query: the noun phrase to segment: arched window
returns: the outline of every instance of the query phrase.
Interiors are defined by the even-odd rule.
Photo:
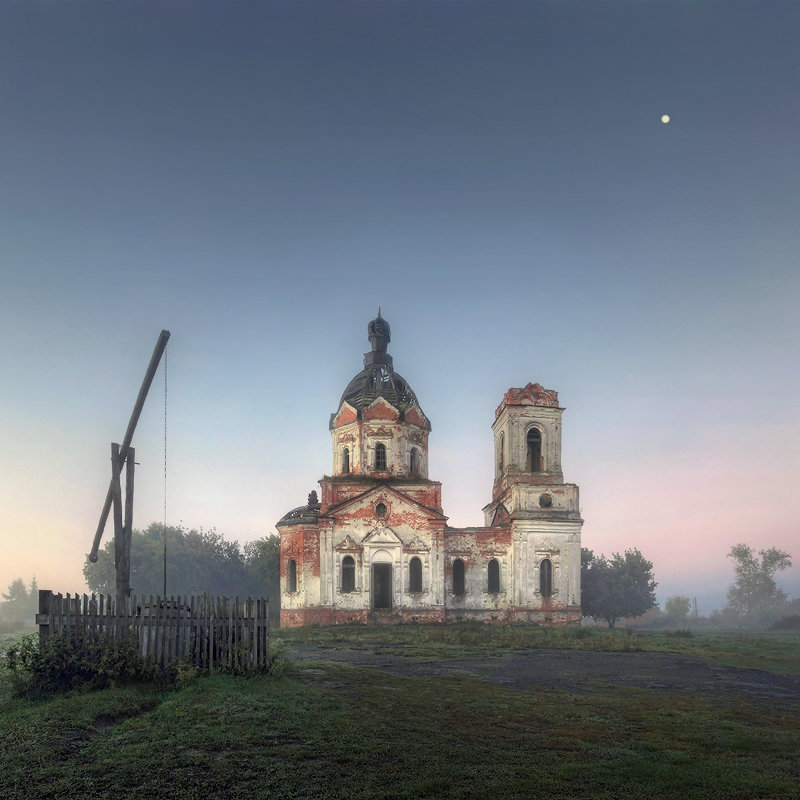
[[[528,472],[538,472],[542,471],[542,441],[541,432],[536,428],[531,428],[527,435],[527,449],[526,468]]]
[[[463,560],[456,558],[453,563],[453,595],[460,596],[465,594],[465,570]]]
[[[350,471],[350,455],[349,448],[345,447],[343,451],[342,458],[342,473],[347,475]]]
[[[420,557],[413,557],[409,563],[409,593],[422,592],[422,563]]]
[[[498,473],[502,473],[504,466],[504,433],[501,433],[499,437],[498,444],[499,444],[498,451]]]
[[[375,448],[375,471],[387,471],[387,453],[385,444],[381,443],[378,443]]]
[[[355,563],[353,557],[349,556],[343,557],[341,569],[341,592],[351,592],[355,591]]]
[[[295,559],[289,559],[288,564],[288,593],[294,593],[297,591],[297,568]]]
[[[410,471],[412,474],[416,474],[419,468],[418,465],[418,452],[417,448],[413,447],[410,452]]]
[[[540,562],[539,574],[540,593],[544,598],[548,598],[552,596],[552,564],[550,560],[545,558]]]
[[[498,559],[491,559],[488,564],[488,592],[495,594],[500,592],[500,569]]]

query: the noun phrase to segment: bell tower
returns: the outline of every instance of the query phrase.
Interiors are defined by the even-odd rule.
[[[539,485],[544,484],[560,484],[563,480],[561,461],[561,420],[564,409],[558,407],[558,392],[541,388],[541,384],[529,384],[521,389],[509,388],[496,412],[496,418],[493,426],[495,449],[495,475],[493,487],[493,501],[505,494],[513,484]]]
[[[563,408],[559,407],[558,392],[544,388],[538,383],[530,383],[523,388],[509,388],[496,410],[494,424],[495,464],[492,502],[484,508],[486,527],[511,526],[514,556],[512,601],[522,618],[547,624],[555,621],[576,622],[580,620],[580,556],[582,520],[580,516],[578,485],[564,482],[561,460],[561,435]]]

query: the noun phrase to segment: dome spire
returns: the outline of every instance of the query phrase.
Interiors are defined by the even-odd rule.
[[[379,309],[378,316],[368,323],[368,336],[372,350],[364,355],[364,369],[351,380],[341,397],[339,407],[345,402],[356,408],[360,420],[362,411],[378,397],[383,397],[403,414],[416,407],[422,415],[417,398],[405,379],[394,371],[392,356],[386,352],[391,336],[389,323],[382,317]]]
[[[390,368],[392,367],[392,360],[387,351],[388,344],[391,339],[390,327],[388,322],[381,317],[380,307],[376,318],[368,323],[368,336],[371,346],[371,352],[366,354],[364,361],[365,367],[377,364],[382,364]]]

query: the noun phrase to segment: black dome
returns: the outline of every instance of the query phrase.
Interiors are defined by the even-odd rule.
[[[345,401],[360,411],[368,406],[379,397],[384,398],[404,414],[412,408],[420,409],[416,396],[406,380],[394,371],[392,358],[386,351],[390,336],[390,327],[387,321],[382,318],[379,311],[378,316],[368,324],[368,336],[373,350],[364,356],[364,369],[355,376],[349,383],[341,397],[339,407]]]
[[[419,406],[416,396],[411,388],[405,380],[389,366],[385,364],[380,365],[376,364],[365,368],[352,379],[346,388],[341,398],[339,406],[345,401],[359,410],[366,407],[379,397],[383,397],[402,413]]]

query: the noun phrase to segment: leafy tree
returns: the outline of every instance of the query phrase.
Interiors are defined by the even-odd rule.
[[[280,615],[280,538],[276,533],[267,537],[246,543],[244,547],[244,558],[248,584],[251,588],[250,593],[254,595],[265,595],[270,598],[270,616],[273,622],[277,623]]]
[[[681,622],[687,620],[691,607],[691,601],[689,597],[679,595],[668,598],[665,602],[665,614],[672,622]]]
[[[759,559],[748,545],[740,543],[732,547],[728,557],[734,560],[736,580],[727,592],[728,606],[724,611],[728,612],[740,622],[754,622],[765,621],[780,614],[787,606],[787,596],[776,584],[774,578],[775,573],[791,566],[791,554],[774,548],[758,551]]]
[[[593,552],[584,548],[581,555],[581,579],[582,609],[584,615],[606,620],[610,628],[614,628],[616,621],[622,617],[639,616],[656,604],[655,595],[656,584],[652,574],[652,563],[644,558],[638,549],[626,550],[623,556],[615,552],[609,560],[602,556],[596,557]]]
[[[240,597],[267,595],[272,599],[271,612],[276,616],[279,611],[279,537],[274,535],[245,544],[243,552],[237,541],[228,541],[215,530],[207,531],[187,530],[169,525],[166,530],[167,548],[167,593],[173,595],[207,594]],[[164,526],[153,522],[145,531],[133,531],[131,545],[131,588],[136,595],[163,595]],[[98,561],[93,564],[87,559],[82,572],[91,591],[102,593],[115,593],[114,545],[112,536],[98,554]]]

